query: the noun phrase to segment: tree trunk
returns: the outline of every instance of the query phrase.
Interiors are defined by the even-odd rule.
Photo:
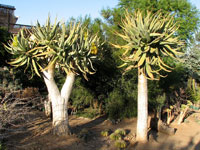
[[[54,71],[49,69],[48,71],[44,71],[44,80],[48,90],[49,95],[51,100],[52,106],[52,113],[53,124],[52,122],[53,128],[53,134],[59,135],[63,135],[70,134],[70,132],[68,120],[67,104],[69,99],[74,81],[75,77],[75,74],[73,73],[69,73],[62,88],[61,93],[59,90],[54,80]]]
[[[148,101],[147,84],[147,80],[144,74],[143,73],[138,75],[138,101],[137,108],[138,106],[137,119],[137,141],[142,142],[147,142],[147,138],[148,124]]]

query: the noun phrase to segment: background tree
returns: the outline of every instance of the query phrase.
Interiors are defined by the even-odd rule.
[[[56,23],[52,26],[49,18],[46,25],[42,26],[38,23],[33,29],[32,33],[25,33],[23,29],[18,35],[13,38],[10,44],[6,47],[10,53],[17,57],[8,64],[19,67],[26,65],[25,72],[29,67],[32,72],[32,75],[36,74],[43,77],[48,90],[52,105],[53,119],[53,124],[54,134],[58,134],[57,135],[69,133],[68,115],[67,110],[67,105],[75,78],[75,76],[81,73],[87,79],[86,73],[92,74],[95,73],[92,62],[96,57],[97,51],[99,46],[99,39],[97,35],[93,35],[80,23],[72,22],[66,26],[65,24]],[[65,73],[65,81],[60,91],[54,79],[55,75],[55,69]]]
[[[123,8],[124,7],[133,10],[141,9],[142,10],[149,10],[153,12],[156,12],[161,9],[164,14],[171,12],[169,13],[174,14],[174,17],[175,21],[179,23],[179,28],[176,33],[180,38],[180,39],[185,41],[188,42],[193,39],[193,36],[200,22],[199,15],[199,10],[194,6],[187,0],[150,0],[152,1],[146,0],[120,0],[119,5],[119,7]]]
[[[122,19],[122,23],[121,27],[123,31],[122,33],[116,32],[116,36],[117,35],[127,42],[125,45],[112,44],[114,47],[119,48],[124,50],[124,52],[121,59],[125,62],[121,67],[126,66],[125,72],[129,71],[135,68],[139,69],[138,70],[138,100],[137,135],[137,140],[143,142],[147,141],[147,127],[148,107],[147,84],[147,79],[153,80],[157,80],[161,77],[165,76],[161,75],[162,71],[170,72],[172,68],[165,63],[165,59],[169,56],[176,59],[177,54],[179,54],[178,50],[182,49],[183,43],[177,38],[179,37],[174,37],[174,33],[176,32],[178,28],[172,16],[168,14],[163,16],[160,11],[153,14],[147,10],[147,12],[135,11],[134,13],[127,10],[125,14],[125,19]]]
[[[149,10],[153,12],[156,12],[161,9],[164,14],[169,13],[174,14],[175,21],[178,22],[180,27],[179,28],[176,33],[180,38],[180,39],[186,41],[188,44],[189,40],[193,40],[193,36],[200,22],[199,15],[199,10],[194,6],[187,0],[139,0],[120,0],[117,8],[115,8],[112,10],[107,9],[109,13],[111,11],[109,19],[115,20],[119,20],[115,17],[116,11],[115,9],[122,12],[124,11],[124,8],[131,10],[138,10],[136,9],[145,10]]]
[[[192,43],[190,48],[189,48],[187,53],[186,54],[185,64],[187,65],[192,72],[192,74],[191,74],[193,77],[198,76],[200,76],[200,33],[196,33],[195,36],[194,42]],[[199,78],[197,77],[196,77],[197,79]]]

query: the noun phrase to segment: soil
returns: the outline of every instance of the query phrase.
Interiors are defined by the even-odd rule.
[[[35,112],[34,117],[30,118],[24,127],[20,128],[20,125],[15,128],[21,129],[20,132],[10,132],[10,138],[5,141],[6,146],[8,150],[115,150],[119,149],[115,147],[114,141],[110,140],[109,137],[105,137],[101,136],[101,131],[107,129],[111,129],[112,132],[119,128],[125,129],[127,133],[124,139],[128,146],[124,149],[131,150],[200,150],[200,112],[192,113],[185,121],[185,122],[177,126],[173,126],[176,128],[176,133],[173,135],[168,135],[154,131],[149,130],[149,141],[146,143],[140,143],[136,142],[135,138],[136,126],[136,118],[129,119],[125,119],[116,124],[114,124],[110,121],[104,116],[101,116],[94,119],[90,119],[79,117],[74,116],[70,116],[69,119],[70,124],[73,134],[69,136],[65,136],[59,137],[51,134],[51,119],[45,117],[42,112]]]

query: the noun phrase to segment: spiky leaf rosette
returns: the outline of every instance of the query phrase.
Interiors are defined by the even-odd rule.
[[[36,48],[36,43],[32,42],[29,41],[30,35],[27,30],[23,29],[18,33],[18,34],[13,37],[10,43],[8,43],[8,46],[4,45],[7,51],[16,57],[9,62],[7,63],[9,64],[16,67],[20,67],[26,65],[25,70],[23,71],[26,71],[29,67],[32,71],[32,75],[33,77],[34,69],[36,66],[37,60],[38,62],[37,58],[33,57],[33,56],[37,54],[37,51],[39,51],[39,48]],[[39,76],[39,73],[38,74]]]
[[[64,23],[60,25],[55,22],[52,26],[50,19],[48,18],[46,25],[42,26],[38,23],[36,25],[29,34],[28,33],[25,37],[23,29],[16,37],[15,36],[7,48],[10,53],[17,56],[15,60],[11,61],[10,64],[17,67],[27,65],[26,68],[31,67],[32,72],[37,74],[39,77],[41,72],[47,69],[52,68],[61,68],[67,72],[65,73],[72,72],[77,73],[82,72],[85,78],[87,73],[93,74],[95,71],[92,65],[92,60],[96,58],[97,49],[99,45],[99,39],[96,35],[92,35],[79,23],[73,22],[67,28]]]
[[[179,50],[183,47],[183,42],[176,37],[174,35],[178,28],[177,24],[174,22],[174,18],[169,14],[163,16],[160,10],[154,14],[148,11],[144,13],[138,10],[133,12],[126,11],[124,20],[123,18],[121,26],[123,31],[115,34],[125,40],[128,44],[121,46],[122,45],[111,44],[117,48],[123,49],[125,50],[122,56],[122,59],[125,63],[121,66],[126,66],[125,72],[137,67],[140,75],[142,73],[149,79],[155,80],[158,77],[164,77],[160,73],[161,69],[167,72],[170,72],[172,68],[166,64],[163,60],[167,55],[173,58],[180,54]]]
[[[92,74],[96,72],[92,64],[92,61],[97,58],[96,57],[97,52],[99,47],[101,46],[99,42],[99,38],[95,35],[90,34],[88,30],[84,27],[80,25],[80,23],[71,22],[69,27],[68,29],[63,26],[62,31],[63,29],[62,34],[59,40],[59,43],[61,43],[58,48],[59,50],[60,48],[59,53],[58,58],[61,63],[61,67],[67,72],[73,72],[77,74],[82,73],[87,80],[87,78],[86,73]],[[60,55],[63,57],[59,57]]]

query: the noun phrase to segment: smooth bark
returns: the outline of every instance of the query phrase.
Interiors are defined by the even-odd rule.
[[[138,106],[137,119],[137,138],[136,136],[137,141],[142,142],[147,142],[147,138],[148,124],[148,101],[147,84],[147,80],[144,74],[139,74],[138,77],[138,101],[137,108]]]
[[[61,135],[70,134],[70,132],[68,120],[68,116],[67,105],[72,89],[75,78],[75,74],[73,73],[68,73],[64,84],[60,92],[55,82],[54,77],[54,70],[48,69],[48,70],[43,72],[44,74],[44,80],[48,90],[49,95],[51,100],[52,108],[52,114],[53,124],[52,122],[53,128],[53,133],[57,135]]]

